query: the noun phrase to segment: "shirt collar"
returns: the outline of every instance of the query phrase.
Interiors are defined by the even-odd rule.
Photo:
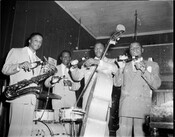
[[[62,70],[65,70],[66,67],[67,69],[66,64],[65,66],[62,62],[61,65]]]
[[[61,65],[62,67],[66,67],[62,62]]]
[[[94,59],[100,60],[100,58],[96,57]]]
[[[27,46],[27,50],[30,55],[34,54],[35,56],[36,54],[36,52],[34,52],[28,47]]]
[[[136,60],[132,60],[132,62],[138,61],[137,62],[143,61],[143,57],[141,57]]]

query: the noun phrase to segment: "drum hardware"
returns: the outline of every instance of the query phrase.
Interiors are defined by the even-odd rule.
[[[35,112],[35,116],[34,121],[43,121],[47,123],[53,123],[54,119],[54,110],[48,110],[40,109],[36,109]]]
[[[38,95],[38,98],[41,99],[48,99],[46,98],[56,99],[60,100],[62,97],[53,93],[48,94],[50,95],[46,94],[42,94],[42,93]]]
[[[36,110],[36,117],[40,117],[34,120],[34,128],[32,131],[32,136],[40,136],[45,137],[47,133],[48,134],[47,137],[55,137],[64,136],[75,137],[77,136],[76,123],[78,121],[82,121],[83,116],[85,113],[82,109],[76,108],[71,107],[73,108],[66,107],[68,108],[61,108],[60,111],[60,119],[61,119],[59,123],[54,123],[52,119],[54,119],[53,112],[53,110],[40,109]],[[70,130],[69,134],[67,133],[64,125],[66,124],[66,123],[70,125]],[[54,131],[55,130],[57,131]]]
[[[76,132],[75,125],[75,121],[71,121],[73,122],[70,122],[70,127],[71,125],[70,131],[71,137],[76,137],[77,133]]]
[[[46,99],[46,103],[44,107],[44,110],[41,115],[39,119],[38,117],[38,119],[40,122],[42,118],[46,109],[49,99],[50,95],[51,95],[50,91],[50,87],[49,86],[47,94],[44,95],[44,96]]]
[[[70,136],[72,137],[76,137],[77,135],[76,124],[80,124],[81,123],[85,113],[85,111],[81,110],[83,109],[72,107],[63,107],[65,108],[61,108],[60,111],[60,122],[64,124],[67,123],[71,124],[70,125]]]
[[[66,107],[68,108],[64,107],[66,108],[61,108],[60,111],[60,121],[64,123],[64,122],[68,122],[69,123],[73,121],[77,122],[78,121],[82,121],[83,117],[85,113],[82,109],[71,107]]]

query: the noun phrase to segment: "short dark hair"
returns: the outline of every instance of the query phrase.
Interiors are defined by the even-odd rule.
[[[35,32],[31,34],[25,41],[25,45],[23,46],[28,46],[29,44],[29,40],[31,40],[34,36],[38,35],[42,37],[43,39],[43,35],[42,34],[38,32]]]
[[[29,38],[30,39],[37,35],[41,36],[43,39],[43,35],[42,34],[38,32],[35,32],[31,34]]]
[[[105,45],[101,42],[98,41],[94,44],[96,45],[97,44],[102,44],[105,48]]]
[[[132,42],[129,46],[129,49],[133,43],[137,43],[141,48],[143,48],[140,42],[136,41]]]
[[[61,58],[64,52],[65,53],[69,53],[70,57],[71,56],[71,52],[68,50],[63,50],[60,55]]]
[[[101,42],[97,41],[94,46],[94,49],[97,44],[101,44],[104,48],[105,50],[105,44],[104,44]]]
[[[63,50],[59,55],[58,53],[57,60],[57,64],[61,64],[62,61],[61,61],[60,57],[62,57],[63,53],[69,53],[70,57],[71,56],[71,52],[68,50]]]

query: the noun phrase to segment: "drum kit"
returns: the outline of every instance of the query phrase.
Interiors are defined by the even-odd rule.
[[[59,122],[55,123],[54,120],[54,110],[40,109],[35,110],[35,112],[33,122],[33,127],[32,131],[31,136],[36,137],[36,136],[39,137],[76,137],[77,135],[75,127],[76,122],[81,123],[83,118],[83,117],[85,113],[82,109],[73,107],[66,107],[68,108],[63,108],[59,109]],[[51,93],[49,95],[43,94],[39,97],[42,98],[60,99],[62,98],[58,95]],[[70,133],[68,134],[64,125],[66,124],[64,123],[69,123],[70,125]]]

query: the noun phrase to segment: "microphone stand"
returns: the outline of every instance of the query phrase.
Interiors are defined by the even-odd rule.
[[[135,12],[135,23],[134,36],[134,40],[137,41],[137,9]]]

